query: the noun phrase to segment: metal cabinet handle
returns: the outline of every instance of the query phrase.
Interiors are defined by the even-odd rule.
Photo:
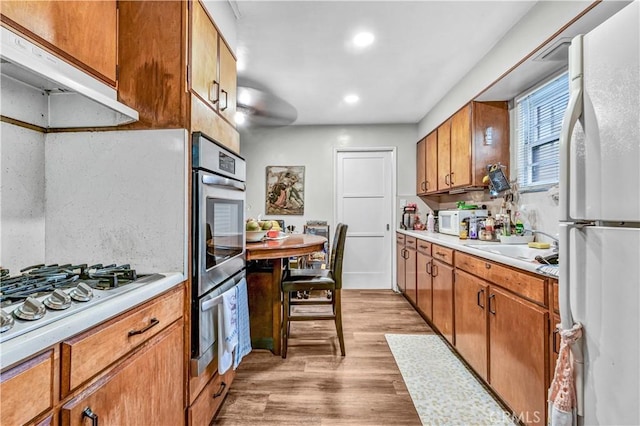
[[[557,354],[559,354],[559,350],[557,350],[558,345],[557,341],[557,337],[559,334],[559,332],[557,328],[553,331],[553,352]]]
[[[222,381],[219,389],[216,393],[212,394],[214,399],[221,396],[223,394],[226,387],[226,383],[223,381]]]
[[[209,96],[208,94],[209,101],[215,104],[218,102],[218,93],[219,83],[215,80],[213,80],[209,88]]]
[[[86,407],[82,412],[82,417],[84,421],[85,416],[91,419],[91,425],[94,426],[98,426],[98,415],[93,412],[90,407]]]
[[[228,92],[223,89],[222,88],[221,92],[224,96],[224,106],[222,106],[222,101],[221,104],[221,111],[223,111],[227,109],[228,107]]]
[[[434,254],[441,257],[445,257],[446,255],[445,253],[437,252]]]
[[[432,270],[431,265],[432,267],[432,262],[430,261],[426,263],[426,271],[428,275],[432,275]]]
[[[483,299],[483,304],[480,303],[481,297],[482,294],[484,300],[484,289],[480,289],[477,293],[477,304],[480,308],[484,309],[485,308],[484,301]]]
[[[495,306],[493,310],[492,309],[492,303],[491,303],[495,298],[495,294],[491,294],[488,299],[489,309],[488,309],[491,314],[496,315]]]
[[[141,329],[137,330],[132,330],[128,332],[128,336],[130,337],[136,335],[141,334],[160,323],[159,319],[153,318],[152,317],[149,324]]]
[[[487,263],[485,263],[485,267],[486,269],[490,269],[491,268],[491,264]]]
[[[446,185],[450,185],[449,180],[449,174],[448,174],[446,175],[445,176],[445,183]]]
[[[434,262],[432,265],[432,277],[437,277],[438,275],[438,269],[436,264]]]

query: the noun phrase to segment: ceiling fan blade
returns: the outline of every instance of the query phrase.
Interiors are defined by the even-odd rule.
[[[237,110],[245,115],[247,120],[251,125],[264,126],[282,126],[292,124],[297,118],[297,111],[291,104],[271,93],[250,87],[238,86],[237,91]]]

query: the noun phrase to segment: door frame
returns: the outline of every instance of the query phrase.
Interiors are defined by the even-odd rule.
[[[391,288],[394,292],[398,292],[396,276],[397,276],[397,266],[395,261],[396,251],[395,225],[397,218],[396,206],[397,194],[397,147],[393,146],[371,146],[369,147],[338,147],[333,149],[333,223],[337,225],[338,209],[338,202],[337,198],[338,190],[337,186],[338,184],[337,174],[338,166],[338,154],[345,152],[374,152],[378,151],[391,153],[391,181],[392,193],[389,208],[391,211],[391,222],[389,225],[390,238],[389,243],[391,267]]]

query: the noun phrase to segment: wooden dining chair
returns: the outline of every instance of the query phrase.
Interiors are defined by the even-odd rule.
[[[333,320],[335,323],[342,356],[345,356],[345,349],[343,333],[341,307],[341,296],[344,250],[348,226],[344,224],[337,224],[328,267],[324,269],[291,269],[285,272],[282,282],[282,288],[284,301],[283,306],[282,358],[286,358],[290,328],[290,323],[296,321]],[[315,290],[323,290],[332,292],[330,298],[293,299],[290,295],[300,291],[311,291]],[[306,306],[313,305],[331,305],[331,312],[321,313],[292,313],[292,307],[298,305]]]

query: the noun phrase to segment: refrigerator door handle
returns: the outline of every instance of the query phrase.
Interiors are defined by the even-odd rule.
[[[570,238],[572,229],[578,230],[583,228],[588,225],[583,224],[561,223],[559,229],[560,244],[559,251],[560,265],[558,298],[560,313],[562,330],[570,330],[574,325],[574,320],[571,308],[571,286],[576,284],[571,281],[570,269],[572,268],[571,261],[571,243]],[[584,398],[583,371],[583,366],[584,362],[582,345],[583,339],[578,339],[571,347],[574,363],[575,384],[577,405],[577,414],[583,416]]]
[[[582,59],[583,45],[583,36],[579,35],[574,38],[569,49],[569,62],[570,66],[569,71],[570,99],[564,117],[560,137],[560,162],[559,193],[560,221],[566,221],[570,220],[570,174],[571,138],[575,125],[583,112],[583,63]]]

